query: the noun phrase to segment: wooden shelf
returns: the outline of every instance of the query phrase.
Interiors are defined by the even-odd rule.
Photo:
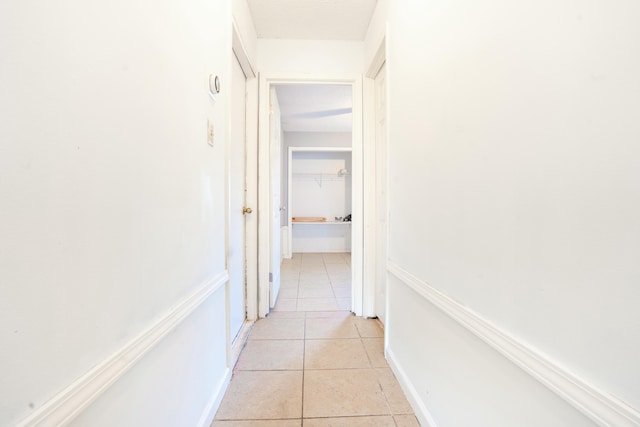
[[[300,222],[292,221],[292,224],[297,225],[331,225],[335,226],[336,225],[351,224],[351,221],[330,221],[314,222],[304,221]]]

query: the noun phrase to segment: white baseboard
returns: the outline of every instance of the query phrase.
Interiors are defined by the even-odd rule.
[[[237,336],[230,347],[229,352],[228,360],[229,365],[232,370],[235,366],[242,350],[254,325],[255,321],[245,320],[241,329]]]
[[[422,427],[437,427],[435,420],[421,398],[407,375],[398,362],[393,352],[389,349],[387,349],[385,355],[389,364],[414,411],[416,417]]]
[[[221,403],[232,376],[232,370],[227,367],[225,374],[221,379],[217,385],[216,388],[201,417],[197,424],[197,427],[210,427],[215,417],[215,415]]]
[[[526,344],[508,334],[477,314],[439,291],[393,262],[388,262],[388,272],[397,278],[494,349],[584,414],[600,426],[633,427],[640,427],[640,412],[615,397],[605,393],[557,364]]]
[[[228,275],[226,271],[207,281],[187,297],[157,320],[147,329],[127,343],[123,347],[75,381],[44,404],[27,417],[18,423],[16,427],[30,427],[63,426],[68,424],[128,371],[205,301],[228,281]]]

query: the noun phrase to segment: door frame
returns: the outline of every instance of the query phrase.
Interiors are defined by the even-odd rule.
[[[376,308],[376,291],[377,249],[380,240],[376,238],[377,218],[376,214],[379,201],[377,196],[376,179],[376,156],[380,156],[376,151],[376,96],[375,79],[382,66],[386,64],[387,82],[389,73],[386,57],[387,47],[386,32],[370,62],[363,80],[364,92],[365,121],[363,130],[364,134],[364,162],[365,220],[364,247],[365,247],[363,267],[364,285],[363,296],[363,317],[377,317]],[[387,157],[389,152],[389,88],[388,83],[386,87],[387,111],[387,126],[386,131]],[[388,294],[385,302],[386,328],[389,324],[388,313]],[[388,194],[387,193],[386,207],[388,221],[389,213]],[[381,177],[387,181],[387,191],[389,182],[388,177],[389,171],[387,167],[387,177]],[[382,160],[388,163],[388,158]],[[385,333],[385,342],[388,337]]]
[[[246,193],[245,198],[246,207],[253,207],[254,211],[257,206],[257,157],[253,153],[257,152],[257,114],[258,76],[242,41],[237,24],[232,22],[232,45],[229,52],[231,59],[229,63],[228,76],[232,76],[233,61],[237,60],[245,75],[246,83],[245,112],[245,149],[246,153],[245,172]],[[229,282],[227,282],[226,303],[227,362],[229,366],[234,366],[250,330],[252,324],[257,318],[257,230],[258,222],[255,216],[248,215],[245,220],[245,304],[246,316],[245,323],[234,341],[230,328],[230,317]],[[231,214],[230,186],[231,154],[229,147],[232,118],[230,113],[227,118],[227,128],[225,134],[227,147],[225,151],[225,248],[225,263],[228,272],[230,237],[229,219]],[[231,111],[231,96],[227,100],[227,111]]]
[[[278,97],[275,88],[272,86],[269,94],[269,140],[270,160],[271,166],[269,169],[270,193],[270,207],[269,211],[270,217],[270,258],[269,263],[270,267],[269,308],[274,307],[280,288],[275,289],[273,284],[276,280],[280,280],[280,265],[282,261],[281,216],[282,197],[281,186],[282,175],[281,170],[275,171],[274,165],[278,165],[279,170],[282,166],[282,152],[283,144],[282,137],[283,133],[282,128],[282,122]],[[280,195],[277,205],[274,202],[276,190]],[[273,154],[274,147],[277,147],[277,157]],[[271,126],[277,122],[278,126]]]
[[[247,186],[246,199],[247,207],[253,208],[254,214],[249,214],[246,229],[246,298],[247,320],[252,321],[258,319],[258,222],[257,218],[258,198],[258,96],[258,87],[259,81],[255,66],[251,61],[237,25],[233,20],[232,25],[232,55],[236,55],[241,66],[247,77],[246,86],[246,127],[245,131],[246,145],[246,178]]]
[[[362,74],[327,75],[321,74],[270,74],[260,73],[259,93],[258,176],[269,177],[271,168],[269,152],[269,95],[272,84],[335,84],[350,85],[352,89],[352,108],[353,114],[352,141],[352,192],[352,214],[354,219],[352,223],[352,312],[361,317],[363,312],[363,260],[364,240],[363,201],[364,197],[363,182],[363,90]],[[265,317],[269,312],[269,272],[270,234],[269,213],[271,196],[269,179],[261,179],[258,184],[258,317]]]

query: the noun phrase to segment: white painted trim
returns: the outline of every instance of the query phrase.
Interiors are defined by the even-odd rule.
[[[257,214],[258,208],[258,78],[247,79],[246,126],[246,206],[251,208],[257,213],[246,216],[245,240],[246,246],[245,252],[246,256],[246,294],[247,320],[254,320],[258,319],[258,218]]]
[[[289,225],[287,246],[289,251],[291,254],[290,258],[292,258],[293,252],[293,234],[292,211],[292,185],[293,175],[292,170],[293,152],[291,148],[292,147],[288,147],[287,154],[287,218],[287,222]]]
[[[388,262],[388,271],[416,292],[530,375],[595,422],[601,426],[632,427],[640,426],[640,411],[629,406],[617,398],[602,391],[558,365],[523,342],[508,334],[475,313],[402,268],[393,262]]]
[[[352,277],[352,312],[357,316],[363,316],[363,283],[364,223],[364,174],[363,169],[364,165],[363,156],[364,143],[363,138],[363,80],[362,75],[358,75],[352,82],[353,125],[352,132],[352,225],[351,257]]]
[[[363,317],[372,317],[380,315],[376,310],[378,261],[377,256],[380,241],[377,235],[378,209],[378,196],[376,178],[378,172],[376,162],[378,157],[376,135],[376,94],[375,79],[386,61],[386,28],[385,33],[379,43],[376,53],[369,63],[363,82],[363,136],[364,140],[363,153],[363,163],[364,179],[363,184],[364,202],[364,226],[363,237],[364,241],[363,262]],[[387,118],[388,116],[388,101],[387,103]],[[390,137],[387,135],[387,145]],[[386,99],[389,100],[388,93]]]
[[[260,74],[259,84],[258,139],[258,209],[256,213],[258,220],[258,257],[257,294],[257,318],[264,318],[269,312],[269,304],[270,284],[269,280],[270,260],[269,254],[270,250],[270,157],[269,137],[270,95],[270,84],[262,72]]]
[[[365,76],[373,79],[376,77],[386,60],[386,33],[384,38],[383,37],[379,44],[378,50],[376,52],[369,65],[368,70]]]
[[[364,198],[363,235],[364,244],[363,253],[363,317],[373,317],[377,315],[375,308],[376,290],[376,251],[377,247],[376,232],[376,169],[375,165],[376,157],[376,144],[375,84],[375,80],[365,77],[363,81],[363,111],[364,117],[363,136],[364,140],[363,153],[363,170],[364,174],[363,185]]]
[[[230,349],[229,360],[229,367],[234,368],[238,360],[241,352],[255,323],[254,321],[245,320],[237,336],[233,342]]]
[[[284,133],[282,129],[282,118],[278,96],[275,87],[270,87],[269,104],[270,108],[269,121],[269,196],[270,203],[269,212],[270,239],[269,244],[269,307],[271,310],[275,306],[280,290],[280,271],[282,259],[281,224],[281,216],[282,196],[281,192],[282,186],[282,152],[284,145]],[[279,196],[276,201],[275,194]]]
[[[55,426],[65,426],[107,390],[183,321],[196,310],[213,294],[220,289],[224,290],[224,286],[228,279],[228,275],[226,271],[210,279],[155,322],[147,329],[127,343],[119,350],[61,391],[26,418],[19,422],[16,427]]]
[[[232,376],[232,370],[228,368],[225,371],[225,375],[221,378],[204,411],[200,419],[196,425],[198,427],[210,427],[213,421],[221,403]]]
[[[398,381],[414,411],[414,412],[422,427],[437,427],[435,420],[419,395],[406,373],[401,367],[392,351],[386,348],[385,355],[387,360]]]
[[[254,68],[248,55],[237,24],[236,23],[235,19],[232,19],[232,49],[237,58],[240,65],[247,79],[256,77],[256,73]]]
[[[357,316],[362,316],[362,285],[363,281],[362,264],[363,241],[362,170],[363,130],[362,107],[362,76],[353,74],[341,75],[306,74],[268,74],[260,73],[259,94],[259,142],[258,146],[259,176],[269,177],[269,92],[271,84],[294,84],[298,83],[311,84],[340,84],[352,86],[353,111],[352,148],[352,190],[354,194],[352,202],[352,270],[352,310]],[[259,179],[258,224],[258,254],[264,254],[258,256],[258,317],[265,317],[269,311],[269,246],[270,238],[269,223],[270,193],[269,179]]]
[[[257,211],[258,199],[258,160],[257,156],[258,132],[258,81],[256,72],[244,44],[238,27],[234,19],[232,25],[232,52],[237,59],[246,77],[245,111],[245,149],[246,153],[245,176],[246,191],[245,196],[245,206]],[[258,317],[258,220],[256,214],[245,216],[245,284],[246,288],[245,296],[246,318],[255,321]],[[227,144],[225,151],[225,201],[227,208],[225,219],[226,255],[227,265],[229,249],[230,183],[230,152]],[[226,137],[228,143],[231,129],[231,116],[229,116]],[[231,111],[232,103],[231,97],[228,97],[228,111]],[[229,75],[233,75],[230,67]]]

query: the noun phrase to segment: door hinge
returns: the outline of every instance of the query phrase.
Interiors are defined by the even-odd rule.
[[[273,283],[273,274],[271,271],[269,274],[269,282],[272,283]]]

